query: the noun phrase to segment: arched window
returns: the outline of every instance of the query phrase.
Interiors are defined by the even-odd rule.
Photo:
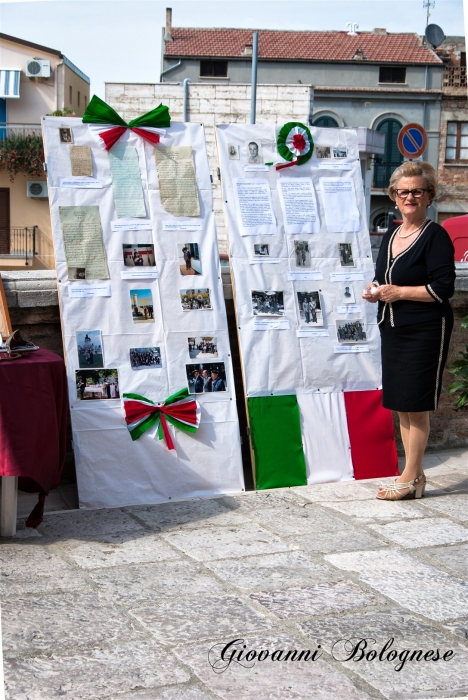
[[[377,127],[377,131],[385,133],[385,150],[384,154],[375,158],[374,173],[374,187],[379,188],[387,188],[391,175],[394,171],[403,161],[403,157],[398,149],[397,140],[398,134],[402,127],[401,123],[395,119],[390,118],[382,121]]]
[[[333,118],[329,116],[322,116],[314,120],[312,124],[317,127],[338,128],[339,126],[338,122]]]

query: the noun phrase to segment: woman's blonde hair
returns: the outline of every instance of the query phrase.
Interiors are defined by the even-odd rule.
[[[388,190],[389,197],[395,202],[396,196],[396,192],[398,181],[403,177],[421,177],[424,179],[426,188],[432,202],[436,196],[438,184],[436,172],[432,165],[423,161],[408,161],[399,166],[393,173],[390,179]]]

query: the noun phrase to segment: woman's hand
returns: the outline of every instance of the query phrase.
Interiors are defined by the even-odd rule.
[[[370,284],[364,289],[362,294],[362,298],[371,303],[376,303],[379,299],[379,290],[380,288],[373,284]]]
[[[403,288],[395,285],[383,285],[379,287],[377,296],[385,303],[392,303],[399,300],[403,299]]]

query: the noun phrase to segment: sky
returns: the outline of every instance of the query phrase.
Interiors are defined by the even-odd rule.
[[[161,34],[165,21],[165,8],[170,5],[173,10],[173,27],[221,27],[263,29],[322,30],[346,30],[346,22],[356,22],[362,32],[377,27],[384,27],[391,32],[412,32],[423,34],[426,24],[426,11],[421,0],[171,0],[161,2],[154,0],[21,0],[6,2],[0,0],[0,24],[1,32],[61,51],[91,79],[91,92],[105,99],[104,82],[158,82],[161,68]],[[429,21],[441,26],[447,36],[464,34],[463,0],[436,0]]]

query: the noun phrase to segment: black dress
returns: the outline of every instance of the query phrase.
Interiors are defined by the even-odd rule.
[[[378,321],[381,332],[383,407],[402,412],[418,412],[436,409],[440,395],[442,375],[447,357],[450,338],[453,326],[453,314],[449,301],[454,291],[455,272],[453,244],[447,232],[437,224],[430,222],[405,251],[392,258],[391,247],[398,228],[389,229],[383,238],[377,261],[375,280],[381,284],[393,284],[399,286],[425,286],[435,302],[424,302],[404,300],[391,303],[379,302]]]

